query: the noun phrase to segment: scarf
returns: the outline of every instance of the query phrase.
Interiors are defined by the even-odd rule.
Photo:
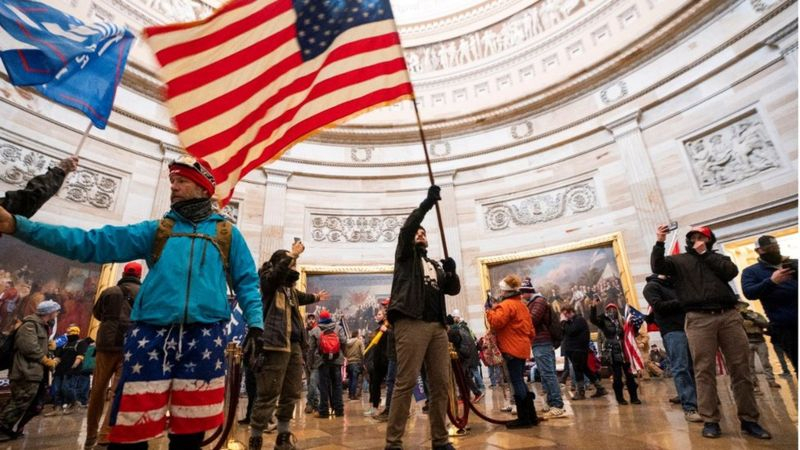
[[[197,198],[177,202],[172,205],[172,209],[186,219],[194,223],[199,223],[211,216],[212,212],[213,212],[210,198]]]

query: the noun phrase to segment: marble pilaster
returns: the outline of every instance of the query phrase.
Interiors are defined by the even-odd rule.
[[[267,168],[262,169],[267,179],[264,205],[263,224],[261,244],[259,252],[260,256],[259,261],[267,261],[274,250],[285,247],[285,243],[283,238],[284,234],[286,202],[288,183],[291,174],[287,172],[277,171]]]

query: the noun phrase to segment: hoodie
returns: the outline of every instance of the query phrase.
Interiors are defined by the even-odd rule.
[[[647,284],[644,286],[643,294],[648,303],[652,306],[653,310],[654,319],[660,330],[662,336],[675,331],[684,331],[685,313],[670,280],[662,280],[655,274],[646,277]]]

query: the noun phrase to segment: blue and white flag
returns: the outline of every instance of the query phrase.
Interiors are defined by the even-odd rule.
[[[0,5],[0,56],[13,84],[23,86],[33,86],[43,95],[61,104],[80,110],[90,118],[94,126],[101,129],[105,128],[112,106],[117,86],[124,71],[128,55],[134,36],[129,30],[109,23],[98,23],[87,25],[75,18],[40,2],[23,0],[1,0]]]

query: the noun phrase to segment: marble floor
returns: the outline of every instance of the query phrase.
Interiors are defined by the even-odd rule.
[[[761,424],[773,434],[772,441],[761,441],[740,435],[734,411],[732,396],[726,378],[719,378],[721,404],[724,417],[722,423],[723,437],[714,441],[700,437],[701,424],[685,422],[681,408],[666,402],[675,392],[671,379],[642,381],[642,405],[617,406],[612,396],[576,402],[567,402],[568,417],[544,422],[532,429],[510,431],[501,426],[491,425],[470,414],[470,430],[468,435],[453,438],[454,445],[460,449],[520,449],[543,448],[574,449],[700,449],[704,450],[727,449],[798,449],[797,387],[796,380],[778,377],[781,388],[767,391],[757,396],[762,416]],[[340,418],[318,419],[299,410],[293,428],[302,449],[382,449],[386,425],[361,415],[368,405],[365,399],[346,402],[346,417]],[[58,417],[37,417],[28,425],[25,438],[0,444],[0,450],[36,449],[81,449],[83,444],[85,419],[84,410],[70,415]],[[417,404],[407,428],[405,445],[409,449],[429,448],[427,416],[421,412],[421,404]],[[511,418],[510,414],[500,412],[502,398],[499,390],[489,389],[485,398],[479,402],[483,411],[496,418]],[[150,444],[150,449],[167,450],[166,440],[162,438]],[[247,429],[240,428],[235,435],[242,442],[247,442]],[[536,384],[537,409],[541,407],[540,385]],[[270,448],[274,435],[265,435],[265,448]]]

